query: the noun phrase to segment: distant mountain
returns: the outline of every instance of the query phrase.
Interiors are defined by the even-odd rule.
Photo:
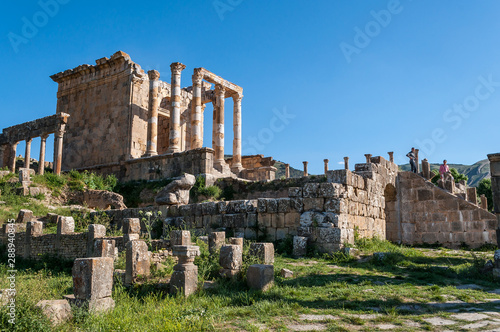
[[[488,159],[483,160],[479,161],[472,165],[452,164],[448,164],[450,168],[455,168],[460,173],[464,174],[469,177],[467,182],[469,186],[476,187],[482,179],[486,178],[490,178],[490,167]],[[410,167],[409,163],[404,165],[400,165],[399,168],[404,171],[410,171]],[[439,170],[440,164],[431,163],[431,170]]]
[[[276,160],[274,165],[277,169],[275,178],[278,179],[285,176],[285,163],[284,163],[280,161]],[[303,171],[294,168],[290,166],[290,177],[295,178],[299,178],[303,176]]]

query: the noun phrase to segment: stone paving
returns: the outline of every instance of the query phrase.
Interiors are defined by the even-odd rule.
[[[476,306],[481,303],[470,304],[459,301],[448,301],[453,303],[448,304],[461,305],[460,309],[445,309],[427,304],[427,307],[431,310],[439,310],[439,313],[431,314],[424,310],[426,304],[422,304],[422,311],[416,311],[415,315],[421,314],[426,315],[421,318],[413,315],[412,319],[401,320],[402,316],[389,317],[389,315],[379,313],[331,315],[331,314],[300,314],[297,320],[286,325],[288,331],[312,331],[341,330],[340,328],[350,331],[430,331],[500,331],[500,311],[488,311],[475,307],[467,307],[472,305]],[[356,319],[356,324],[348,323],[351,319]],[[264,326],[260,325],[259,330],[267,330]],[[394,323],[389,321],[394,319]]]

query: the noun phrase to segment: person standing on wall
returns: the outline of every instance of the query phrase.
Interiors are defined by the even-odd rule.
[[[411,172],[416,173],[417,173],[416,160],[415,148],[413,147],[412,147],[410,152],[406,154],[406,158],[407,156],[410,160]]]
[[[442,165],[440,167],[439,172],[442,180],[444,181],[445,179],[446,178],[451,176],[452,177],[448,164],[447,165],[447,160],[444,160]]]

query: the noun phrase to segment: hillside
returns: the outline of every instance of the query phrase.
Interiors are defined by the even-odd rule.
[[[453,164],[449,164],[449,167],[457,169],[458,172],[464,174],[469,177],[468,184],[470,186],[477,186],[482,179],[486,178],[490,178],[490,167],[488,159],[484,159],[473,164],[474,165]],[[439,170],[440,164],[435,163],[431,163],[431,170]],[[399,166],[401,170],[408,171],[411,169],[409,164]]]
[[[274,166],[275,167],[277,168],[276,175],[276,179],[278,179],[285,176],[285,163],[284,163],[280,161],[276,160]],[[303,171],[296,169],[290,166],[290,177],[294,178],[298,178],[303,176]]]

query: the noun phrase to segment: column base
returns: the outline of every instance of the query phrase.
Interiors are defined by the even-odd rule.
[[[148,151],[143,155],[141,156],[144,157],[148,157],[157,156],[158,154],[157,152],[153,151]]]
[[[214,168],[218,171],[224,174],[226,174],[230,172],[230,171],[229,167],[225,161],[226,160],[215,160],[214,163]]]
[[[231,170],[234,174],[239,175],[244,168],[243,167],[241,164],[238,164],[231,166]]]

